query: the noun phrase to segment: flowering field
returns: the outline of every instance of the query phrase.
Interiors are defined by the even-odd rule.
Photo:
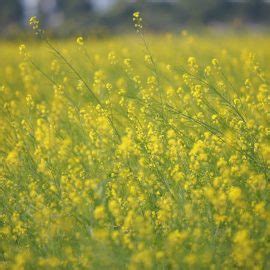
[[[135,15],[137,35],[111,38],[106,40],[84,40],[81,36],[74,41],[52,41],[30,42],[20,46],[1,42],[0,47],[0,96],[0,269],[270,269],[270,186],[269,180],[270,156],[270,100],[269,96],[270,62],[270,36],[231,36],[192,35],[184,31],[178,35],[144,36],[140,27],[140,19]],[[38,28],[33,20],[34,31]]]

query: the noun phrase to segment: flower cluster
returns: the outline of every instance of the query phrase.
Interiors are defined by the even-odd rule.
[[[21,57],[12,46],[6,45],[0,56],[1,81],[0,144],[0,269],[269,269],[270,205],[270,145],[270,135],[269,38],[220,37],[220,42],[213,42],[209,36],[195,37],[186,34],[181,36],[150,37],[155,60],[150,53],[143,54],[134,37],[87,42],[80,36],[76,41],[84,50],[74,50],[76,44],[69,42],[59,43],[58,53],[52,55],[48,49],[41,54],[39,47],[28,45],[29,56],[25,58],[26,45],[20,45]],[[133,13],[136,29],[142,29],[140,13]],[[34,17],[30,21],[35,30],[39,29],[39,22]],[[249,52],[259,52],[257,58]]]
[[[133,13],[133,20],[136,31],[139,32],[141,31],[143,27],[142,22],[142,18],[140,14],[141,13],[137,11]]]

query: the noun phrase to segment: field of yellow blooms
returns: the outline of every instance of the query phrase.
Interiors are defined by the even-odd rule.
[[[270,269],[270,85],[270,37],[265,35],[220,36],[183,34],[176,35],[144,36],[139,21],[135,14],[136,35],[110,38],[105,40],[84,40],[81,36],[73,41],[51,41],[44,39],[19,45],[0,42],[0,269],[139,269]],[[34,30],[40,30],[36,22],[32,21]]]

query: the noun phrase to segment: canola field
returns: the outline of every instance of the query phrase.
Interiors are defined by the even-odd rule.
[[[180,34],[143,35],[139,18],[135,13],[136,35],[94,40],[80,37],[69,41],[31,41],[21,44],[0,42],[0,269],[202,269],[270,269],[270,111],[270,37],[266,35],[193,35],[184,31]],[[35,30],[39,30],[37,22],[32,21]]]

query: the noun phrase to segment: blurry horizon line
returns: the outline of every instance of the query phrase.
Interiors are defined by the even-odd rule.
[[[40,0],[19,0],[22,6],[23,15],[22,22],[25,26],[27,23],[29,18],[33,16],[37,16],[41,13],[45,14],[47,23],[52,27],[56,27],[60,25],[64,20],[64,16],[58,9],[58,5],[57,0],[48,0],[44,1]],[[88,3],[90,8],[91,8],[98,14],[102,15],[108,12],[117,4],[118,0],[85,0],[86,5]],[[166,3],[174,3],[181,2],[181,0],[147,0],[147,2],[155,4]],[[243,4],[250,2],[247,0],[224,0],[227,2]],[[127,0],[123,1],[131,4],[135,4],[139,2],[138,0]],[[270,4],[270,0],[262,0],[262,2],[266,4]]]

